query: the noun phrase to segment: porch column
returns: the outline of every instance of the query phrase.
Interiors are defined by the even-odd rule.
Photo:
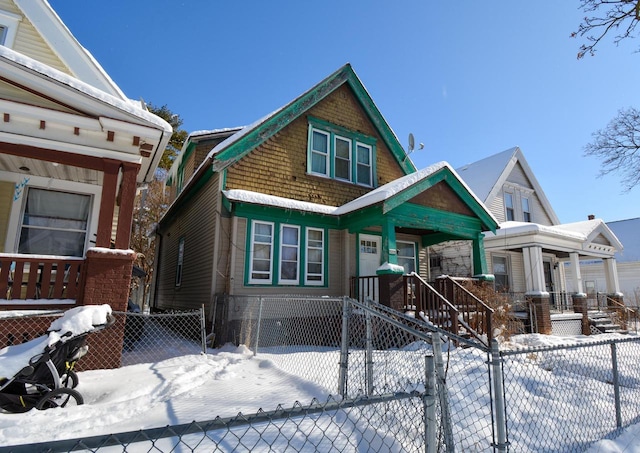
[[[476,276],[488,274],[488,270],[485,251],[483,242],[484,234],[479,232],[478,235],[472,242],[473,266],[473,271],[472,275]]]
[[[129,249],[132,225],[132,217],[136,192],[136,180],[140,166],[137,164],[127,163],[123,163],[123,176],[120,191],[120,205],[115,243],[116,249]]]
[[[396,243],[395,226],[393,222],[385,218],[382,225],[382,239],[381,262],[383,263],[387,262],[390,264],[397,264],[397,254]]]
[[[106,159],[103,162],[104,173],[98,224],[96,242],[96,247],[110,248],[110,244],[117,191],[117,186],[120,162],[114,160]]]
[[[606,258],[603,260],[604,266],[605,276],[608,295],[613,295],[617,296],[621,295],[619,284],[616,261],[614,258]]]
[[[579,254],[576,252],[571,252],[570,255],[571,265],[571,269],[572,277],[576,291],[579,295],[584,293],[583,284],[580,268],[579,258]]]
[[[527,293],[536,294],[543,294],[547,295],[544,277],[544,272],[542,252],[542,248],[539,246],[523,247],[523,254],[525,275],[526,291]]]
[[[549,296],[545,286],[542,250],[541,246],[523,247],[523,253],[526,287],[526,294],[530,302],[533,314],[532,325],[537,332],[543,334],[551,334],[552,330],[550,313]]]

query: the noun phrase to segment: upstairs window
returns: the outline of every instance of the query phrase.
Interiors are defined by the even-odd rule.
[[[11,48],[13,47],[19,23],[22,20],[21,16],[4,10],[0,10],[0,45]]]
[[[511,193],[506,193],[505,192],[504,197],[506,216],[506,221],[514,221],[515,219],[514,211],[513,196]]]
[[[529,204],[529,199],[523,197],[521,200],[522,204],[523,216],[523,221],[526,222],[531,222],[531,214]]]
[[[368,187],[374,187],[375,181],[375,139],[319,119],[309,118],[308,160],[307,169],[308,173],[315,175],[352,183]]]

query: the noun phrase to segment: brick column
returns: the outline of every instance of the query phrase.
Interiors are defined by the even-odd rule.
[[[404,305],[404,301],[403,274],[388,273],[378,275],[380,303],[399,311],[403,311]]]
[[[549,335],[552,333],[552,330],[550,314],[550,308],[549,303],[550,299],[548,294],[538,294],[533,296],[529,295],[528,297],[533,308],[533,315],[536,319],[532,320],[532,326],[537,325],[537,333]]]
[[[113,311],[126,312],[133,264],[136,253],[130,250],[115,250],[103,248],[93,248],[87,250],[85,263],[82,278],[83,284],[78,299],[78,305],[94,305],[109,304]],[[79,369],[119,368],[121,361],[121,357],[124,335],[125,316],[118,316],[115,323],[105,330],[89,335],[89,354],[78,363]]]
[[[572,299],[574,311],[576,313],[580,313],[582,316],[582,335],[590,335],[590,326],[588,316],[588,312],[587,295],[583,293],[572,294]]]

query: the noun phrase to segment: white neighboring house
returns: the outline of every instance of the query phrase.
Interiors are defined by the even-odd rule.
[[[615,253],[620,290],[624,295],[625,304],[638,307],[640,303],[640,218],[635,218],[624,220],[607,222],[607,225],[624,245],[624,250]],[[585,292],[591,297],[607,292],[607,285],[606,276],[603,272],[602,260],[587,260],[581,262],[581,272],[584,283]]]
[[[519,147],[515,147],[455,170],[500,223],[496,233],[484,233],[484,246],[488,269],[495,277],[496,288],[510,294],[515,302],[534,299],[545,310],[563,310],[572,306],[574,294],[584,296],[585,290],[579,264],[583,260],[599,259],[601,272],[608,277],[603,291],[611,295],[619,295],[620,291],[618,280],[615,253],[622,250],[622,245],[616,236],[601,219],[590,218],[581,222],[561,224],[551,205]],[[436,273],[452,274],[470,262],[471,249],[457,242],[444,246],[432,247],[431,254],[432,275]],[[550,331],[550,326],[543,325],[549,322],[548,317],[538,323],[543,331]]]

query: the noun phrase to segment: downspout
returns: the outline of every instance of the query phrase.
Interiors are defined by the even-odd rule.
[[[157,265],[160,263],[162,246],[162,241],[164,236],[160,232],[159,225],[156,225],[155,231],[156,239],[155,252],[154,263],[156,264],[154,269],[151,287],[150,300],[154,301],[153,302],[153,307],[157,309],[157,300],[156,296],[158,291],[159,280],[158,276],[161,266]],[[151,304],[149,304],[149,309],[151,308]]]

